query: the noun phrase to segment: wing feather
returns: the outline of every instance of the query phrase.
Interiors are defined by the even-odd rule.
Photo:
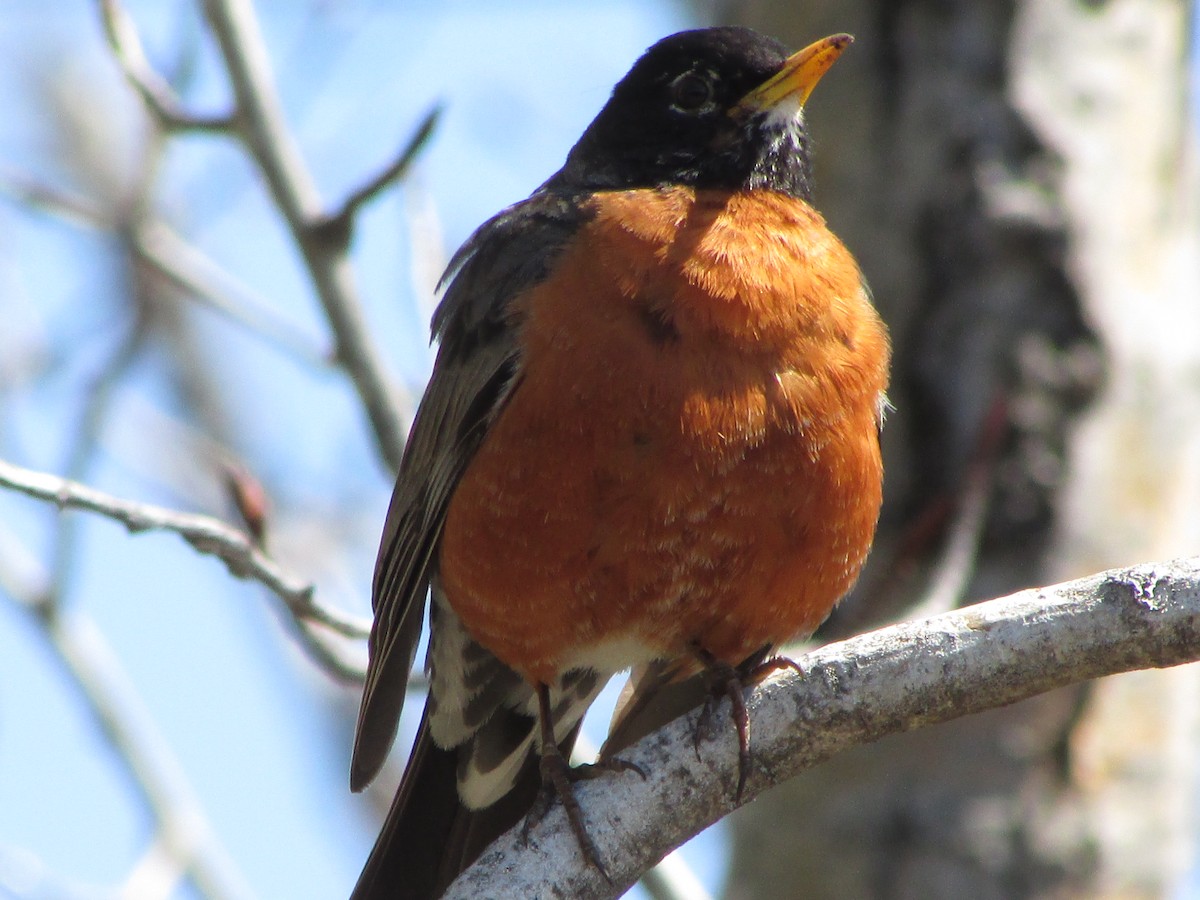
[[[513,310],[513,299],[545,277],[559,251],[575,231],[584,215],[573,198],[542,190],[483,224],[455,255],[442,281],[449,284],[433,320],[433,335],[440,345],[429,384],[415,417],[386,518],[374,578],[372,602],[375,618],[368,645],[369,659],[351,766],[351,786],[358,791],[376,775],[394,739],[423,622],[425,605],[446,512],[458,482],[520,373],[519,323]]]

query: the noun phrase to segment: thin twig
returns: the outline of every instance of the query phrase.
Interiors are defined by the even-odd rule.
[[[271,310],[267,301],[251,288],[160,220],[148,219],[129,226],[127,237],[138,258],[193,298],[306,364],[323,369],[331,365],[331,354],[318,346],[313,338]],[[101,211],[81,195],[48,185],[19,172],[0,172],[0,192],[27,207],[37,209],[77,225],[99,229],[110,229],[112,225]]]
[[[359,639],[369,634],[369,623],[322,604],[316,599],[314,587],[285,572],[275,561],[262,552],[245,533],[211,516],[186,513],[120,498],[59,477],[20,467],[0,459],[0,485],[37,499],[55,504],[61,509],[79,509],[96,513],[121,523],[132,533],[162,531],[178,534],[199,552],[218,557],[235,577],[257,581],[279,596],[296,618],[317,623],[347,637]]]
[[[84,478],[100,435],[107,421],[117,385],[138,356],[147,335],[144,318],[139,316],[131,325],[102,368],[84,388],[85,404],[82,418],[71,440],[66,467],[66,478],[76,482]],[[59,517],[55,531],[50,569],[52,581],[51,594],[56,597],[62,596],[74,569],[77,531],[72,517]]]
[[[310,622],[291,617],[290,621],[294,624],[301,644],[326,674],[338,682],[349,685],[362,685],[366,676],[366,665],[365,652],[349,658],[342,652],[339,645],[335,646],[328,638],[326,633],[316,632]]]
[[[1131,670],[1179,665],[1200,659],[1200,558],[1113,571],[964,608],[929,619],[892,626],[816,650],[797,659],[802,676],[788,670],[770,678],[746,699],[752,714],[757,775],[750,780],[742,802],[837,754],[890,735],[1012,703],[1070,684]],[[646,772],[646,779],[615,774],[575,788],[612,883],[583,861],[558,808],[523,836],[520,825],[502,838],[451,886],[444,900],[483,896],[616,897],[658,858],[733,810],[738,765],[736,739],[718,738],[694,748],[695,717],[689,713],[622,753],[622,757]],[[715,733],[732,735],[733,728],[722,713]]]
[[[953,609],[960,603],[974,573],[988,508],[988,500],[992,490],[993,474],[991,467],[973,466],[968,471],[961,489],[956,512],[950,523],[945,545],[929,579],[929,585],[920,601],[905,612],[905,618],[923,618]]]
[[[326,215],[323,220],[314,224],[327,240],[347,246],[352,236],[354,220],[360,209],[393,183],[404,177],[431,137],[442,113],[442,106],[436,105],[425,116],[394,160],[378,174],[348,196],[338,211]]]
[[[377,347],[368,332],[345,248],[322,238],[321,225],[325,217],[315,184],[284,121],[266,50],[249,0],[206,0],[205,9],[237,98],[237,133],[257,164],[298,245],[336,339],[336,359],[352,379],[372,425],[379,452],[393,471],[398,468],[405,440],[405,414],[390,383]]]
[[[0,192],[27,208],[41,211],[78,226],[97,229],[106,229],[111,227],[108,217],[94,202],[80,194],[47,185],[19,171],[0,171]]]
[[[168,83],[149,64],[133,21],[117,0],[98,0],[106,35],[117,62],[129,83],[142,99],[147,109],[165,131],[197,131],[227,133],[234,128],[235,123],[232,114],[202,115],[190,113],[183,106]]]
[[[132,232],[133,247],[141,259],[192,297],[303,362],[320,369],[327,368],[331,363],[330,354],[317,346],[313,338],[270,310],[267,301],[196,247],[190,244],[162,221],[149,221],[134,228]]]

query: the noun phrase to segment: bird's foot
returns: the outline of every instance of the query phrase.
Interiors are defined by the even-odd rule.
[[[610,773],[636,772],[644,781],[648,776],[647,772],[639,765],[620,757],[608,757],[593,763],[582,763],[569,768],[569,778],[573,781],[581,781],[594,779]]]
[[[781,669],[788,668],[803,674],[798,663],[784,657],[765,658],[766,649],[752,655],[737,666],[721,661],[698,645],[693,652],[704,667],[710,682],[710,689],[700,713],[694,733],[694,747],[698,758],[700,744],[703,739],[711,739],[712,718],[722,698],[728,698],[731,706],[731,716],[738,737],[738,778],[735,800],[740,803],[753,763],[750,741],[750,719],[745,700],[745,689],[754,687],[769,675]]]
[[[606,758],[595,763],[572,767],[555,741],[550,720],[550,709],[548,693],[544,687],[539,689],[539,707],[542,723],[542,749],[539,763],[542,781],[542,787],[525,820],[522,833],[526,839],[530,829],[539,823],[548,812],[556,797],[560,800],[577,843],[585,859],[611,884],[611,880],[601,860],[598,849],[587,829],[582,810],[574,791],[575,782],[593,779],[610,772],[635,772],[645,779],[647,774],[640,766],[618,757]]]
[[[529,830],[540,822],[551,808],[556,798],[561,802],[572,832],[585,859],[611,884],[611,879],[601,860],[598,849],[587,829],[582,810],[574,791],[575,782],[596,778],[610,771],[634,771],[646,778],[644,770],[632,763],[616,758],[573,768],[556,745],[552,743],[542,751],[540,759],[542,787],[525,820],[522,833],[527,839]]]

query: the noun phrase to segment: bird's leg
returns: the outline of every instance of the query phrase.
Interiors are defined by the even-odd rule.
[[[590,767],[582,772],[573,770],[555,740],[549,688],[546,684],[538,684],[537,689],[541,735],[540,768],[543,788],[525,820],[524,830],[525,834],[545,816],[556,796],[560,799],[572,831],[584,857],[607,881],[612,882],[600,859],[599,852],[585,825],[581,807],[574,793],[573,781],[596,776],[604,766]],[[628,763],[621,767],[630,767]]]
[[[741,802],[747,779],[752,767],[752,756],[750,746],[750,721],[744,694],[746,688],[755,686],[768,675],[782,668],[790,668],[800,672],[800,667],[793,661],[784,657],[767,657],[769,646],[757,651],[737,666],[724,662],[697,644],[692,647],[693,653],[703,666],[710,683],[710,690],[698,719],[694,735],[695,749],[698,757],[701,739],[708,735],[711,719],[722,697],[727,697],[731,705],[731,716],[737,733],[739,749],[739,772],[735,800]]]
[[[736,800],[740,802],[752,762],[749,743],[750,735],[749,715],[745,704],[743,683],[736,667],[719,660],[702,647],[695,645],[692,650],[703,665],[709,681],[709,691],[698,718],[694,734],[694,749],[699,759],[701,739],[710,736],[711,719],[722,697],[728,697],[731,707],[731,716],[737,733],[739,750],[739,771]]]

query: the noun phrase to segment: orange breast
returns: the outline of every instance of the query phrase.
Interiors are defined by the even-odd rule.
[[[867,297],[854,261],[808,204],[766,192],[738,195],[677,188],[600,194],[592,202],[595,214],[560,258],[550,278],[517,299],[523,354],[518,383],[451,499],[440,551],[441,578],[450,602],[473,637],[530,680],[548,682],[565,670],[585,663],[615,670],[655,656],[686,654],[692,641],[734,664],[756,649],[812,632],[852,584],[869,549],[882,497],[876,413],[886,384],[888,346],[884,328]]]

